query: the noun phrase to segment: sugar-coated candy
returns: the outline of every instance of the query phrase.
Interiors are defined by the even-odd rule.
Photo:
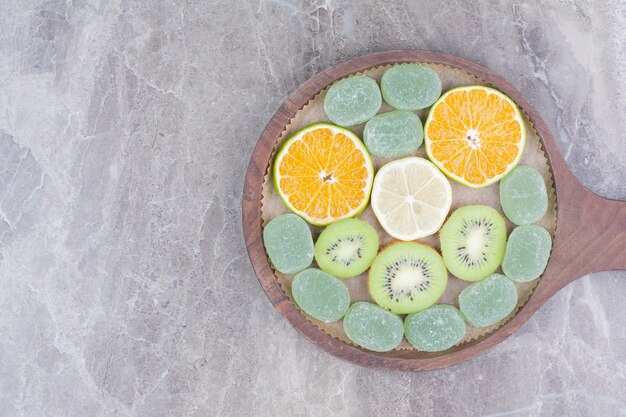
[[[432,69],[424,65],[416,64],[401,64],[392,67],[383,74],[381,81],[381,89],[385,102],[396,109],[413,110],[417,110],[426,108],[432,105],[439,97],[442,91],[442,84],[436,72]]]
[[[324,99],[324,109],[327,116],[332,122],[340,126],[346,127],[360,124],[367,121],[378,113],[382,104],[381,92],[376,81],[369,77],[362,75],[356,75],[338,81],[330,87]]]
[[[518,298],[517,289],[514,283],[502,274],[494,274],[481,281],[476,282],[463,289],[459,296],[459,306],[461,311],[468,322],[473,326],[479,328],[486,327],[495,324],[507,317],[516,307]]]
[[[404,322],[406,339],[416,348],[423,351],[433,352],[446,350],[460,342],[464,338],[466,331],[466,325],[463,317],[457,308],[451,305],[443,304],[437,304],[427,309],[417,313],[408,315]]]
[[[552,244],[551,236],[547,230],[537,225],[523,225],[515,228],[511,233],[508,239],[504,259],[502,265],[502,270],[507,277],[518,282],[525,282],[533,280],[539,277],[544,271],[547,265],[551,250]]]
[[[286,274],[292,274],[300,271],[308,267],[312,263],[314,252],[314,246],[311,232],[306,222],[295,214],[285,214],[273,218],[265,227],[263,231],[263,239],[266,251],[275,269]]]
[[[346,315],[343,322],[344,330],[348,338],[358,345],[366,349],[379,352],[384,352],[392,350],[398,346],[402,340],[404,332],[402,319],[398,316],[374,304],[366,302],[357,302],[351,306]]]
[[[500,183],[500,201],[504,213],[510,221],[517,225],[531,224],[542,218],[546,212],[548,207],[548,199],[546,187],[544,180],[540,173],[532,167],[528,166],[518,166],[511,171]]]
[[[336,321],[342,318],[348,309],[350,304],[350,298],[348,290],[344,283],[339,279],[316,268],[312,268],[299,272],[295,277],[291,289],[296,304],[307,314],[321,321],[328,323]]]
[[[403,110],[398,110],[380,114],[375,116],[366,123],[363,135],[363,140],[368,151],[373,155],[389,158],[401,156],[410,154],[416,151],[421,145],[423,141],[423,127],[420,119],[416,114],[411,111]]]

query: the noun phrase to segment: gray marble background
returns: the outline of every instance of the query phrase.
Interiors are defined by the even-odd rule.
[[[155,1],[140,3],[116,0],[0,1],[0,416],[516,416],[626,416],[626,272],[609,272],[583,278],[560,292],[513,337],[483,356],[448,369],[425,373],[388,373],[358,367],[332,357],[301,338],[269,304],[249,264],[242,237],[240,201],[246,165],[259,134],[278,106],[299,84],[328,66],[369,52],[400,48],[427,49],[455,54],[487,66],[512,82],[537,107],[554,133],[571,168],[587,187],[604,196],[626,199],[626,9],[624,1],[347,1],[343,0]]]

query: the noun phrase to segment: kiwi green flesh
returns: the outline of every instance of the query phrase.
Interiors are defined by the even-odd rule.
[[[320,234],[314,249],[316,262],[323,271],[340,278],[346,278],[358,275],[367,270],[376,256],[379,248],[379,239],[376,230],[366,222],[358,219],[344,219],[330,225]]]
[[[456,210],[445,223],[440,232],[441,249],[445,264],[450,272],[457,277],[469,281],[478,281],[492,274],[502,262],[506,246],[506,225],[502,216],[494,209],[488,206],[476,205],[462,207]]]
[[[396,314],[409,314],[419,312],[433,305],[444,293],[447,283],[447,272],[441,256],[431,247],[411,242],[404,242],[391,245],[382,251],[376,258],[372,264],[369,275],[369,292],[375,302],[382,307]]]

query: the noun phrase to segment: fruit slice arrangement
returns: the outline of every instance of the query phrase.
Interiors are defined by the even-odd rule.
[[[418,64],[405,64],[393,66],[382,76],[380,89],[376,80],[360,74],[337,81],[323,96],[326,115],[335,124],[317,123],[303,128],[284,143],[274,159],[272,170],[275,190],[292,213],[274,217],[264,228],[263,237],[269,259],[277,272],[290,276],[291,297],[305,314],[323,324],[343,320],[344,335],[361,348],[381,352],[397,349],[404,337],[416,349],[429,352],[446,350],[465,340],[468,329],[492,326],[508,318],[518,305],[518,285],[538,278],[545,270],[551,250],[550,232],[533,223],[542,220],[547,210],[548,200],[544,177],[531,166],[516,166],[523,154],[527,134],[521,114],[514,102],[498,90],[478,85],[455,88],[442,93],[442,84],[433,68]],[[457,207],[448,215],[455,199],[448,177],[469,189],[482,188],[501,181],[499,186],[500,208],[479,204]],[[439,304],[451,279],[465,287],[452,304]],[[349,286],[367,286],[371,302],[351,298]],[[440,251],[418,240],[439,233]],[[363,140],[345,126],[364,125]],[[430,108],[424,127],[416,110]],[[372,216],[355,217],[366,208],[371,196]],[[501,212],[515,225],[507,241],[507,224]],[[427,159],[415,156],[424,141]],[[393,110],[381,113],[382,98]],[[478,203],[483,191],[474,189]],[[376,174],[370,153],[376,156]],[[398,240],[380,249],[390,238]],[[308,224],[328,227],[310,229]]]

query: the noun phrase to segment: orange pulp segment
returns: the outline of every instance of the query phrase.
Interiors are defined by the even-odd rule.
[[[307,127],[298,132],[287,141],[276,157],[273,170],[275,188],[288,208],[312,224],[317,225],[325,225],[341,219],[355,216],[363,210],[368,203],[374,174],[371,158],[363,144],[355,134],[348,130],[331,124],[319,123]]]
[[[520,111],[514,102],[501,92],[491,88],[476,85],[456,88],[447,92],[432,106],[425,127],[425,145],[428,156],[447,176],[460,183],[473,188],[480,188],[494,183],[508,174],[517,164],[523,153],[526,133]]]

